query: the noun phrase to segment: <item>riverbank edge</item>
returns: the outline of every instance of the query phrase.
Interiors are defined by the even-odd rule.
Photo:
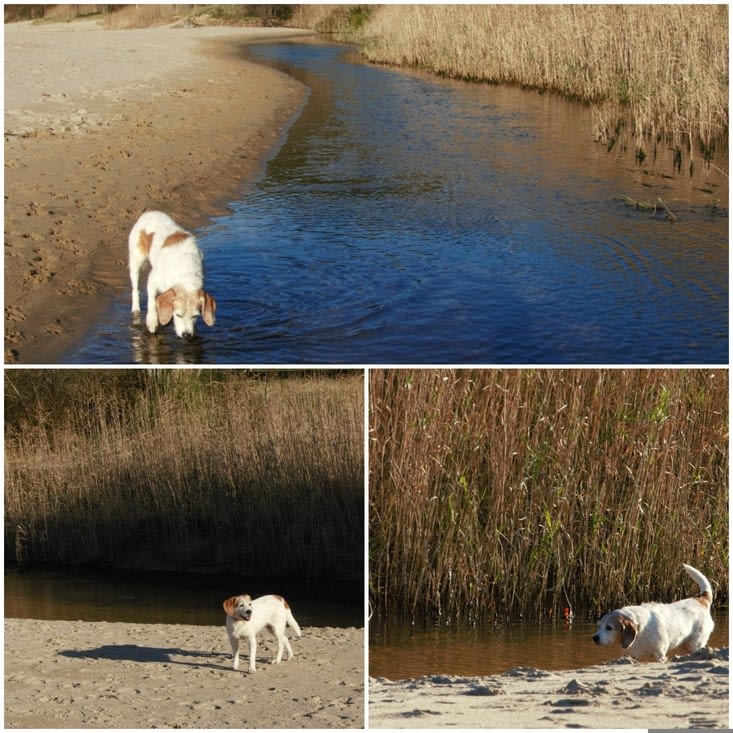
[[[514,668],[503,674],[477,677],[438,675],[395,681],[380,677],[369,677],[369,707],[368,724],[370,728],[493,728],[497,729],[602,728],[610,729],[709,728],[727,729],[730,725],[729,682],[729,648],[707,649],[663,662],[639,663],[626,657],[580,669],[551,672],[533,668]]]
[[[37,28],[28,23],[6,24],[5,249],[5,363],[58,363],[86,333],[101,313],[120,298],[129,298],[127,266],[127,233],[144,209],[161,208],[189,228],[195,228],[226,212],[226,202],[239,198],[281,144],[285,133],[307,100],[308,88],[282,72],[244,60],[243,47],[253,43],[313,36],[313,32],[294,29],[156,28],[132,31],[108,31],[86,21],[76,21],[57,29]],[[89,63],[129,65],[133,79],[136,66],[155,64],[148,51],[157,46],[166,57],[166,71],[153,80],[111,88],[94,88],[75,55],[82,50],[69,37],[84,45],[83,56]],[[27,98],[29,84],[34,93],[34,129],[15,132],[8,111],[19,88]],[[65,68],[66,92],[55,95],[49,77],[53,68]],[[138,38],[151,39],[143,53],[131,53]]]

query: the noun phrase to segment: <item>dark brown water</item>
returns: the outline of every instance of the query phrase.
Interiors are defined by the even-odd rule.
[[[308,584],[290,579],[257,578],[167,573],[109,571],[51,571],[5,572],[5,616],[16,618],[206,625],[224,624],[223,600],[235,594],[248,593],[253,596],[275,593],[282,595],[288,600],[299,623],[309,626],[362,627],[364,623],[363,588],[361,583]]]
[[[596,646],[591,639],[597,628],[596,622],[575,620],[571,626],[564,623],[523,624],[517,623],[489,630],[433,628],[421,630],[405,626],[379,629],[371,625],[369,635],[369,675],[396,680],[436,674],[477,676],[499,674],[516,667],[531,667],[546,670],[563,670],[579,668],[601,663],[621,656],[620,649]],[[728,647],[728,614],[714,612],[716,627],[709,642],[711,647]]]

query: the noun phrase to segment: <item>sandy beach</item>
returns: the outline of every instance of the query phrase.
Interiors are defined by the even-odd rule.
[[[708,650],[664,663],[640,663],[624,659],[576,670],[550,672],[527,668],[517,668],[500,675],[481,677],[432,676],[396,682],[381,678],[370,678],[368,722],[370,728],[611,728],[639,729],[658,728],[729,728],[729,653],[727,649]]]
[[[253,674],[232,671],[229,645],[224,626],[205,626],[54,621],[5,619],[5,726],[9,728],[304,728],[361,728],[364,722],[364,629],[304,627],[300,640],[289,633],[295,657],[276,666],[269,663],[276,645],[264,634],[257,653],[258,670]]]
[[[307,33],[291,29],[162,27],[140,30],[103,30],[94,20],[50,24],[12,23],[5,26],[5,363],[53,363],[83,334],[98,313],[114,299],[129,298],[126,248],[128,231],[143,209],[162,208],[190,229],[199,226],[244,190],[281,139],[282,133],[307,96],[307,89],[287,75],[242,60],[241,46],[257,41],[282,39]]]

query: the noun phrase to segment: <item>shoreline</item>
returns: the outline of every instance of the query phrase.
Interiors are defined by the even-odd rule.
[[[247,648],[238,673],[231,668],[231,654],[222,617],[221,626],[206,626],[14,619],[5,619],[5,727],[10,728],[209,728],[230,729],[253,728],[361,728],[364,723],[364,629],[304,626],[301,639],[290,636],[295,657],[276,666],[269,663],[277,648],[273,638],[263,633],[258,643],[256,674],[246,674]]]
[[[314,35],[309,31],[275,28],[152,28],[140,30],[104,30],[94,20],[37,26],[28,22],[5,24],[5,364],[55,364],[91,326],[99,313],[120,298],[129,299],[126,238],[134,221],[147,208],[161,208],[191,230],[226,211],[226,203],[242,195],[247,185],[255,180],[309,93],[306,87],[281,72],[244,60],[240,49],[246,44]]]
[[[727,729],[729,725],[729,649],[708,649],[683,657],[675,658],[663,663],[640,663],[624,658],[580,669],[552,672],[531,668],[515,668],[503,674],[478,677],[435,675],[400,681],[369,677],[369,728],[543,728],[623,728],[627,729],[678,728],[710,728]]]

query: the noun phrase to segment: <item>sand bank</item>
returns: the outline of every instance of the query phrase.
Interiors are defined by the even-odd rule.
[[[275,40],[308,33],[286,29],[183,28],[107,31],[89,20],[62,24],[5,24],[5,363],[55,363],[112,299],[129,298],[125,240],[133,222],[145,208],[160,207],[191,228],[202,224],[259,173],[262,163],[279,141],[284,128],[306,98],[307,89],[284,74],[242,60],[241,45],[262,40]]]
[[[257,673],[233,672],[225,626],[205,626],[54,621],[5,619],[5,726],[9,728],[138,728],[164,727],[241,729],[246,728],[358,728],[364,725],[364,635],[362,629],[304,627],[301,639],[290,638],[295,657],[276,666],[269,663],[276,646],[265,634],[257,654]]]
[[[432,676],[395,682],[383,678],[369,679],[369,728],[623,728],[627,729],[672,728],[729,728],[729,653],[727,649],[709,650],[663,663],[639,663],[624,659],[582,669],[558,672],[519,668],[500,675],[481,677]]]

